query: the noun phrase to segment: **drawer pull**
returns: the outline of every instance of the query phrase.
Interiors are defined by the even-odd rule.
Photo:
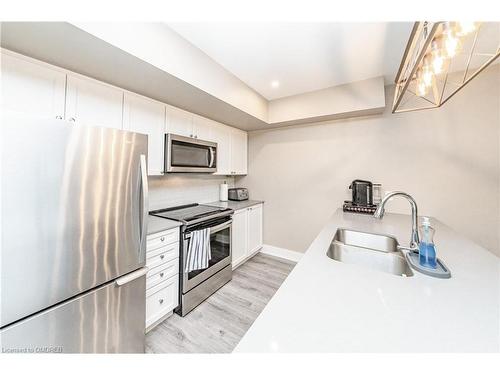
[[[162,299],[160,299],[159,302],[161,304],[163,304],[164,300]]]
[[[160,240],[161,242],[165,241],[165,237],[161,237]]]
[[[159,275],[162,279],[164,275],[164,274],[162,271]]]
[[[164,255],[162,255],[164,254],[160,255],[160,259],[164,260],[162,259],[164,259]]]

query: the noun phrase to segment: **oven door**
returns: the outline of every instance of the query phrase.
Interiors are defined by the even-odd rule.
[[[202,172],[211,173],[216,172],[217,148],[216,143],[180,136],[173,134],[166,134],[165,139],[165,172],[193,172],[198,173]]]
[[[227,220],[210,227],[210,235],[211,257],[208,268],[189,272],[185,272],[187,253],[189,246],[189,242],[191,238],[191,235],[187,230],[184,236],[183,246],[182,269],[183,276],[182,279],[182,291],[184,294],[225,267],[231,265],[232,257],[232,252],[231,248],[232,240],[232,219]]]

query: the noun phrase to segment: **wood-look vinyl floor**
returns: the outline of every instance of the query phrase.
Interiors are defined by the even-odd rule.
[[[191,312],[183,318],[174,314],[151,331],[146,336],[146,353],[228,353],[232,351],[282,283],[294,267],[295,263],[290,261],[258,253],[258,254],[233,271],[232,280],[216,292]]]

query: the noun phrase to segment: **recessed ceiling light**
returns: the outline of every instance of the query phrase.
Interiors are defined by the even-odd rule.
[[[271,87],[275,88],[279,87],[280,83],[278,80],[274,80],[272,81],[271,82]]]

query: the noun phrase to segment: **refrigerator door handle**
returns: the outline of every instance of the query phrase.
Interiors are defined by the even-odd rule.
[[[145,275],[148,271],[148,267],[144,267],[144,268],[137,270],[115,280],[116,285],[118,286],[122,286]]]
[[[146,157],[143,153],[140,156],[140,167],[141,181],[142,195],[141,206],[142,210],[141,214],[140,231],[140,256],[144,255],[146,251],[146,239],[147,229],[148,207],[148,189],[147,170]]]

